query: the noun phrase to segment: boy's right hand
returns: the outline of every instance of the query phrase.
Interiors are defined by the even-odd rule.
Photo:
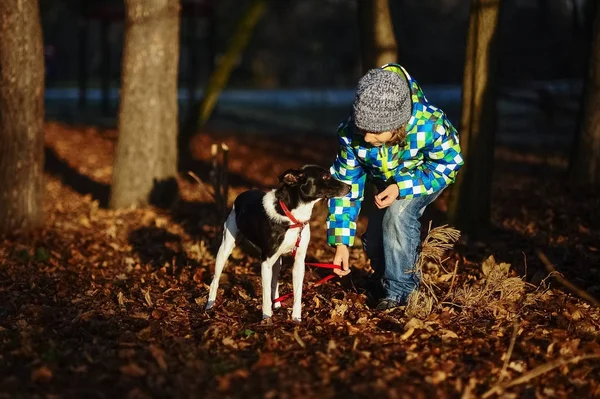
[[[350,274],[349,259],[349,251],[347,246],[343,244],[336,246],[336,252],[334,258],[333,263],[337,265],[341,265],[342,269],[334,269],[334,273],[341,277]]]

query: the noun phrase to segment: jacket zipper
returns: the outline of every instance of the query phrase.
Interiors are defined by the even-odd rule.
[[[381,147],[381,154],[380,154],[382,158],[382,166],[384,174],[386,180],[390,178],[390,174],[388,166],[388,148],[384,143]]]

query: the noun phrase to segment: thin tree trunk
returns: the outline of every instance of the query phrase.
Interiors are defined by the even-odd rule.
[[[389,4],[389,0],[358,0],[358,7],[359,28],[362,60],[362,68],[364,72],[372,68],[376,68],[388,63],[397,62],[397,46],[390,14]]]
[[[571,180],[577,186],[600,188],[600,7],[597,7],[591,50],[589,54],[589,62],[588,75],[586,83],[584,100],[578,138],[575,149],[572,156],[570,168]]]
[[[465,230],[477,231],[484,229],[489,225],[494,146],[497,114],[496,107],[497,43],[497,32],[500,9],[500,0],[472,0],[464,71],[460,142],[465,164],[459,173],[453,189],[449,209],[449,218],[456,225]]]
[[[151,203],[162,206],[170,206],[177,194],[177,142],[178,122],[177,81],[179,57],[180,5],[179,0],[126,0],[126,25],[122,72],[121,98],[119,117],[119,137],[114,168],[110,206],[114,209]]]
[[[44,109],[44,74],[43,43],[38,4],[38,0],[0,0],[0,234],[19,231],[25,232],[40,227],[43,223],[43,213],[42,204],[44,188],[43,177],[44,143],[43,131]]]
[[[200,107],[198,125],[203,126],[209,119],[217,102],[218,98],[228,81],[232,70],[236,62],[248,43],[252,35],[254,28],[263,15],[266,8],[267,0],[253,0],[246,11],[241,18],[231,39],[225,54],[216,69],[212,72]]]

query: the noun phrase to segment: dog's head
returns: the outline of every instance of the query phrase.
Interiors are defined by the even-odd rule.
[[[290,169],[286,171],[279,177],[279,181],[284,185],[298,192],[302,200],[306,202],[322,199],[326,199],[334,197],[340,197],[344,196],[350,192],[351,186],[335,179],[327,170],[319,166],[313,165],[306,165],[298,169]]]

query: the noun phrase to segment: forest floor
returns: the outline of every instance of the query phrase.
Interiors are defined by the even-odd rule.
[[[106,207],[117,135],[115,130],[50,122],[46,124],[46,228],[36,236],[7,238],[0,243],[0,397],[95,398],[335,397],[600,397],[600,311],[563,288],[551,267],[596,298],[600,298],[600,196],[568,189],[565,183],[567,161],[564,154],[503,146],[497,147],[492,203],[492,229],[477,239],[463,235],[440,261],[424,260],[425,281],[418,305],[385,312],[373,311],[364,289],[370,269],[359,244],[350,252],[354,270],[349,276],[306,291],[302,323],[291,322],[289,302],[268,321],[261,320],[260,275],[256,252],[235,250],[226,269],[214,311],[204,312],[222,221],[209,194],[186,174],[189,169],[206,181],[210,168],[210,144],[224,142],[230,147],[229,180],[231,185],[229,201],[246,188],[273,188],[281,171],[308,163],[330,165],[336,150],[336,137],[294,134],[262,135],[204,131],[190,139],[190,153],[182,156],[179,183],[182,199],[166,211],[154,207],[113,211]],[[308,260],[330,262],[333,252],[325,243],[325,207],[318,203],[313,216]],[[423,217],[423,237],[431,221],[433,227],[445,224],[446,192]],[[281,293],[291,291],[291,268],[283,268]],[[308,268],[306,285],[326,273]],[[367,219],[360,217],[359,232],[364,231]]]

